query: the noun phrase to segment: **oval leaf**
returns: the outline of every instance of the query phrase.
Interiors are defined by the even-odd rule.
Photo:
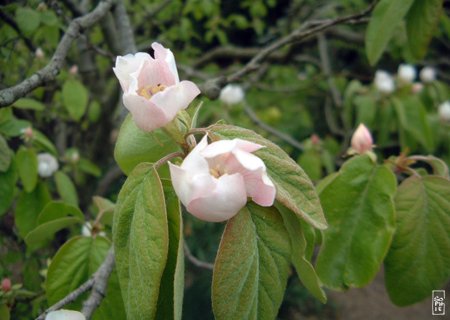
[[[3,172],[7,171],[10,165],[12,157],[12,152],[9,147],[6,140],[4,139],[2,135],[0,135],[0,173]]]
[[[403,181],[399,188],[395,200],[397,215],[397,229],[389,252],[385,262],[385,280],[387,290],[392,301],[396,304],[402,306],[415,303],[431,295],[432,290],[440,289],[449,280],[450,272],[450,180],[436,176],[413,176]]]
[[[18,172],[26,192],[31,192],[35,187],[38,180],[38,165],[37,156],[34,150],[22,147],[18,151],[16,157]]]
[[[113,235],[116,258],[116,265],[128,319],[155,319],[161,281],[166,264],[169,247],[168,223],[163,189],[158,174],[152,164],[142,163],[135,168],[128,178],[119,194],[114,217]]]
[[[14,161],[13,161],[6,172],[0,172],[0,216],[3,215],[10,206],[14,198],[15,189],[15,185],[17,180],[17,174],[16,167]]]
[[[45,110],[45,105],[38,101],[33,99],[27,98],[22,98],[14,102],[13,106],[20,109],[29,109],[38,111],[42,111]]]
[[[82,83],[77,80],[73,79],[69,79],[64,83],[62,91],[62,97],[64,105],[68,112],[71,118],[76,121],[79,121],[84,114],[86,110],[88,102],[88,92]]]
[[[394,198],[396,187],[396,179],[393,173],[385,166],[376,165],[368,156],[357,156],[346,162],[330,183],[325,186],[320,195],[321,201],[327,218],[329,222],[329,227],[323,234],[323,245],[319,254],[316,267],[319,277],[327,287],[340,289],[350,287],[361,287],[369,283],[377,273],[390,245],[394,230]]]
[[[208,128],[212,134],[212,138],[225,139],[231,139],[238,138],[250,141],[266,146],[254,153],[263,160],[267,168],[269,175],[277,189],[276,199],[286,207],[300,216],[307,222],[319,229],[325,229],[327,225],[319,199],[312,183],[301,167],[300,167],[279,147],[273,143],[250,130],[230,125],[215,125]]]
[[[228,221],[218,251],[213,272],[212,299],[214,313],[216,320],[229,319],[275,319],[282,301],[288,277],[291,251],[289,236],[283,224],[283,220],[275,208],[264,208],[249,202],[237,215]]]
[[[57,171],[55,174],[55,179],[57,190],[59,194],[63,201],[74,206],[78,206],[78,197],[76,189],[70,177],[61,171]]]

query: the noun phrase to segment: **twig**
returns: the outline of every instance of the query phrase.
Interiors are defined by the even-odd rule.
[[[192,254],[186,242],[184,244],[184,251],[185,255],[192,264],[200,268],[209,269],[207,270],[212,270],[214,269],[214,265],[211,263],[205,262],[200,260],[194,256]]]
[[[216,99],[220,93],[220,89],[228,83],[237,81],[246,74],[258,69],[261,62],[264,60],[275,51],[286,45],[300,42],[335,25],[343,23],[355,24],[364,21],[364,17],[372,11],[377,1],[374,1],[367,9],[359,13],[334,19],[330,19],[311,21],[307,22],[300,27],[284,37],[280,38],[269,45],[261,49],[244,67],[233,73],[227,76],[224,76],[209,80],[201,86],[202,93],[210,99]]]
[[[72,20],[63,37],[58,45],[54,54],[49,63],[42,69],[20,83],[14,86],[0,91],[0,108],[10,105],[18,99],[24,96],[36,88],[47,82],[55,79],[63,65],[65,59],[72,43],[80,34],[81,31],[90,27],[100,20],[110,9],[114,2],[114,0],[104,0],[99,3],[93,11],[81,17]]]
[[[173,1],[171,0],[164,0],[159,3],[155,4],[155,6],[150,9],[146,14],[144,20],[147,20],[153,18],[164,9]]]
[[[258,117],[251,107],[246,103],[244,103],[244,110],[246,113],[255,124],[260,127],[264,130],[279,138],[295,148],[301,151],[303,150],[303,146],[301,143],[290,136],[282,132],[281,132],[265,123],[261,120]]]
[[[93,278],[94,282],[91,294],[89,298],[83,303],[83,307],[82,312],[85,315],[86,319],[90,319],[93,313],[98,307],[105,296],[106,292],[107,285],[109,277],[115,265],[114,254],[113,247],[109,251],[107,256],[99,269],[95,274]]]
[[[119,36],[120,45],[122,54],[134,53],[137,51],[135,42],[132,28],[131,27],[129,18],[124,4],[122,0],[118,0],[114,10],[115,25]]]
[[[109,188],[112,183],[123,175],[123,173],[121,169],[116,165],[114,165],[114,166],[107,171],[107,172],[99,182],[97,187],[94,193],[96,195],[102,196],[105,195]]]

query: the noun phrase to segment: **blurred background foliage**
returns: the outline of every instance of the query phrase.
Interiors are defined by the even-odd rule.
[[[380,59],[371,65],[366,54],[367,22],[333,27],[321,34],[282,48],[271,54],[258,70],[243,78],[240,84],[245,91],[245,101],[229,106],[222,101],[203,98],[199,127],[222,121],[252,129],[277,143],[295,159],[315,182],[338,169],[345,159],[351,135],[360,122],[365,123],[373,133],[379,160],[398,154],[432,154],[450,163],[450,118],[439,112],[439,106],[449,99],[449,40],[450,36],[449,1],[443,1],[444,12],[433,19],[432,38],[425,56],[417,58],[408,42],[408,18],[389,21],[396,26]],[[84,234],[111,238],[111,210],[105,208],[107,199],[92,201],[92,196],[99,195],[114,202],[125,177],[118,173],[105,187],[105,178],[114,167],[113,151],[123,113],[119,84],[112,72],[115,56],[122,53],[116,36],[111,30],[111,16],[107,16],[99,24],[84,32],[71,48],[65,66],[55,81],[35,90],[9,107],[0,109],[0,234],[0,278],[12,278],[13,289],[2,295],[2,308],[14,306],[11,319],[30,319],[46,308],[45,283],[50,259],[66,240],[81,233],[84,225]],[[365,0],[245,0],[241,1],[199,0],[150,1],[125,1],[138,50],[150,52],[150,44],[156,40],[174,52],[182,79],[189,79],[197,83],[238,70],[265,46],[299,28],[307,21],[331,19],[361,11],[371,3]],[[48,63],[70,21],[75,17],[91,10],[97,1],[3,1],[0,10],[0,89],[9,87],[30,76]],[[213,318],[210,303],[211,271],[187,263],[184,319]],[[337,315],[332,301],[324,306],[310,297],[296,278],[291,277],[279,319],[294,319],[301,315],[332,319]],[[193,255],[203,261],[213,262],[223,228],[223,224],[207,224],[184,214],[186,241]],[[80,211],[83,217],[57,228],[44,230],[51,238],[37,237],[43,244],[31,249],[26,236],[39,225],[37,217],[49,201],[60,199]],[[399,64],[412,63],[418,72],[425,67],[433,67],[437,75],[435,79],[422,84],[418,74],[412,82],[404,82],[396,75]],[[59,170],[53,177],[45,179],[37,176],[37,153],[48,152],[58,158]],[[389,93],[381,92],[373,82],[376,70],[384,70],[392,74],[396,87]],[[33,132],[27,135],[29,126]]]

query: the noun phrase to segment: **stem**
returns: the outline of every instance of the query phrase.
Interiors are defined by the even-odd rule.
[[[182,152],[181,151],[177,152],[171,153],[162,158],[155,163],[154,162],[154,166],[156,169],[160,169],[158,168],[163,165],[170,160],[177,157],[183,157],[185,154]]]

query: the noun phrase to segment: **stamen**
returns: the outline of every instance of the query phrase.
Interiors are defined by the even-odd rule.
[[[161,84],[157,84],[156,86],[151,86],[149,85],[142,88],[138,91],[138,94],[143,97],[147,99],[149,99],[154,95],[159,92],[160,92],[164,91],[167,87],[165,85]]]
[[[217,178],[219,178],[221,176],[221,172],[220,174],[219,170],[212,168],[211,167],[209,171],[211,175]]]

